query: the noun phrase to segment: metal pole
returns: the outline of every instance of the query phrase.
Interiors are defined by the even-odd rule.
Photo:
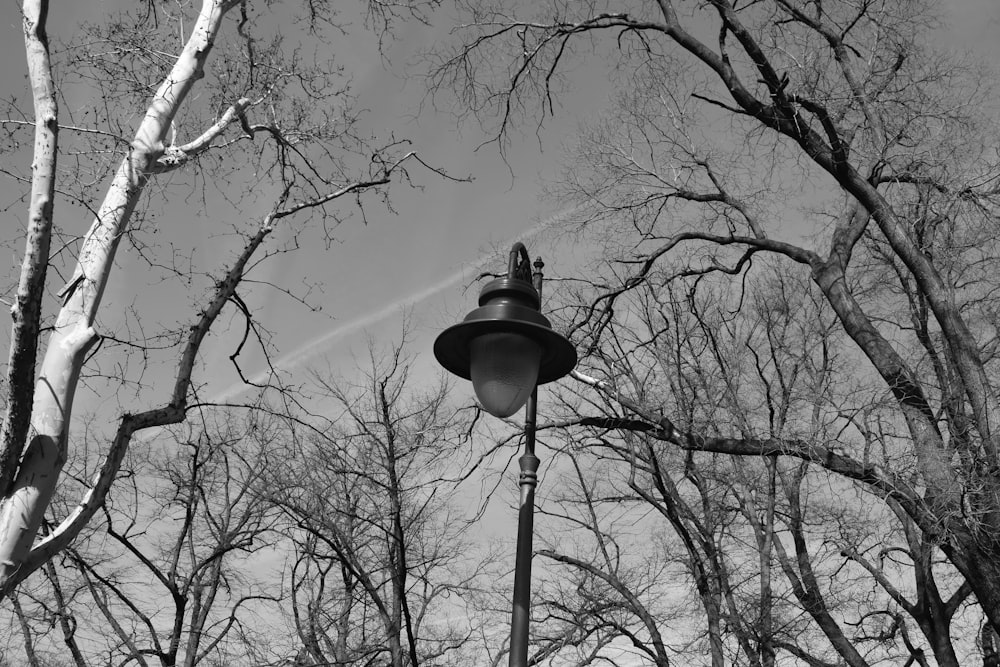
[[[519,480],[520,496],[510,642],[509,667],[527,667],[528,659],[531,583],[531,571],[533,551],[533,528],[534,496],[537,483],[537,473],[540,461],[535,454],[537,399],[537,386],[533,389],[526,405],[524,434],[525,438],[525,451],[519,459],[520,476]],[[544,262],[538,257],[533,265],[534,269],[531,275],[531,281],[539,296],[539,308],[541,304]],[[523,244],[515,244],[511,251],[509,274],[513,278],[516,259],[521,254],[527,262],[528,256]]]
[[[520,498],[511,628],[509,667],[527,667],[528,635],[530,611],[531,570],[533,550],[533,521],[534,499],[539,461],[534,452],[537,390],[537,386],[532,392],[526,405],[525,434],[525,452],[519,459],[520,473]]]

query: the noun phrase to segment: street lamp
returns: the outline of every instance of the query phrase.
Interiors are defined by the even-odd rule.
[[[534,273],[524,244],[514,243],[510,252],[507,277],[490,281],[481,291],[478,308],[470,312],[461,323],[451,326],[439,335],[434,344],[434,353],[440,364],[451,373],[472,381],[477,397],[488,412],[498,417],[508,417],[525,405],[525,450],[519,461],[520,502],[512,613],[509,667],[527,667],[527,658],[534,500],[539,461],[534,452],[536,416],[537,386],[559,379],[571,371],[577,362],[576,350],[566,338],[552,330],[550,322],[540,313],[543,263],[536,259]]]

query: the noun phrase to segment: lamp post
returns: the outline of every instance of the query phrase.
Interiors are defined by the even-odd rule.
[[[549,321],[540,313],[543,261],[535,260],[533,273],[530,258],[524,245],[516,242],[510,252],[507,277],[490,281],[481,291],[478,308],[470,312],[461,323],[451,326],[439,335],[434,344],[434,353],[440,364],[451,373],[472,381],[477,396],[485,409],[496,417],[508,417],[526,405],[524,434],[525,448],[520,460],[520,498],[510,643],[509,667],[527,667],[534,499],[539,461],[535,453],[537,386],[559,379],[571,371],[577,362],[576,351],[570,342],[552,329]]]

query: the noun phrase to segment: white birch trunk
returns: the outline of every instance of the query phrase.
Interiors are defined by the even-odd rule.
[[[35,117],[35,128],[31,194],[29,204],[25,251],[17,292],[11,308],[12,326],[7,378],[7,402],[0,445],[0,499],[7,494],[27,437],[32,403],[38,338],[52,228],[58,131],[58,110],[50,67],[45,21],[48,13],[48,0],[26,0],[22,9],[25,46]]]
[[[130,150],[117,172],[95,220],[83,241],[74,275],[62,292],[63,304],[51,335],[36,385],[31,420],[31,438],[11,488],[0,504],[0,590],[14,576],[27,558],[67,457],[69,424],[74,394],[86,353],[98,338],[94,324],[120,239],[127,230],[129,220],[143,188],[165,148],[163,143],[175,115],[202,72],[225,13],[238,3],[231,0],[205,0],[191,35],[172,70],[155,95],[137,131]],[[32,78],[51,77],[46,62],[44,67],[29,68]],[[43,6],[42,2],[29,0],[25,5]],[[54,144],[51,169],[54,174]]]

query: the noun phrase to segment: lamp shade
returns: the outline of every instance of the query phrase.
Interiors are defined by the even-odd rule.
[[[565,337],[552,330],[550,322],[539,311],[539,295],[529,282],[515,278],[501,278],[487,283],[479,297],[480,306],[468,314],[461,323],[451,326],[439,335],[434,344],[434,353],[440,364],[451,373],[473,381],[477,395],[486,410],[497,416],[506,417],[524,405],[534,386],[554,381],[568,374],[576,364],[577,357],[575,349]]]

